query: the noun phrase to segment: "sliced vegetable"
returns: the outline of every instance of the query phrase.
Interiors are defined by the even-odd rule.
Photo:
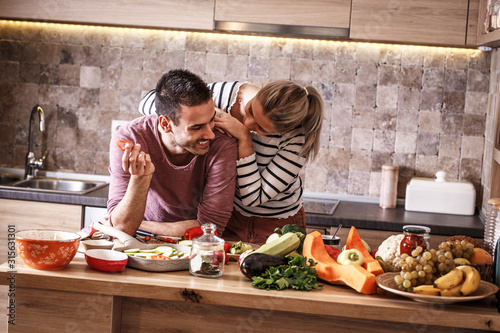
[[[162,255],[153,255],[149,258],[155,260],[165,260],[170,259],[169,257]]]
[[[356,249],[362,253],[364,259],[363,266],[367,271],[377,276],[384,273],[384,271],[380,264],[378,260],[373,258],[366,248],[359,235],[355,227],[352,226],[348,235],[346,243],[346,249]]]
[[[125,148],[126,144],[128,144],[132,145],[131,142],[124,140],[118,140],[117,143],[118,147],[123,151],[125,151],[126,147]]]
[[[337,262],[343,265],[362,265],[364,260],[363,255],[359,250],[355,249],[351,249],[349,250],[345,250],[340,253],[337,258]]]
[[[231,245],[230,249],[230,253],[233,254],[240,254],[248,250],[251,250],[252,248],[253,247],[249,244],[244,243],[241,241],[239,241]]]
[[[349,286],[359,292],[366,294],[372,294],[376,293],[377,287],[375,275],[370,273],[360,265],[341,265],[330,257],[326,249],[321,235],[317,230],[305,236],[303,248],[303,254],[308,260],[311,259],[316,263],[315,268],[319,278],[333,284],[341,284]]]

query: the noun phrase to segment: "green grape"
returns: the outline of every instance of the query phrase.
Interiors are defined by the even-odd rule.
[[[402,285],[403,287],[407,289],[411,287],[412,284],[410,279],[405,279]]]
[[[427,251],[423,253],[422,257],[426,260],[428,261],[432,259],[432,255],[431,252]]]
[[[397,285],[401,285],[404,281],[404,279],[401,275],[397,275],[394,277],[394,281],[395,281]]]

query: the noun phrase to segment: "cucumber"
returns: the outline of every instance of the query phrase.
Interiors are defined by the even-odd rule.
[[[278,238],[270,242],[263,245],[253,253],[262,253],[274,256],[283,256],[288,254],[297,249],[300,245],[300,240],[296,233],[290,233],[285,234]]]

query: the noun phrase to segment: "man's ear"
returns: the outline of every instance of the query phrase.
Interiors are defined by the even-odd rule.
[[[161,130],[166,133],[168,133],[172,131],[172,119],[171,121],[168,117],[161,115],[158,119],[158,125]]]

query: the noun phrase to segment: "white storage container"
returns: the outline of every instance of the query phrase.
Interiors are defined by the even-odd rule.
[[[476,195],[474,185],[468,181],[452,182],[446,181],[446,173],[443,171],[438,171],[435,179],[429,178],[420,178],[416,177],[411,179],[406,188],[405,209],[409,211],[463,215],[474,215],[475,211],[475,201]]]

